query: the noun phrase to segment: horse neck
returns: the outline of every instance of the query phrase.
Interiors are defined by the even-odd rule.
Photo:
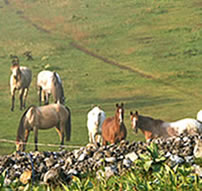
[[[152,118],[139,115],[138,118],[139,118],[138,121],[138,128],[143,131],[147,131],[150,130],[150,127],[147,126],[151,126],[147,124],[153,123],[154,119],[152,119]]]
[[[17,80],[20,81],[22,77],[22,73],[20,69],[20,66],[17,70]]]
[[[20,121],[20,122],[17,133],[16,141],[23,141],[24,140],[24,136],[25,126],[24,128],[25,122],[25,116],[23,115]]]
[[[55,100],[60,101],[58,102],[63,103],[64,95],[64,91],[61,83],[57,80],[57,82],[53,83],[52,92],[53,95]]]
[[[19,67],[15,70],[17,70],[16,73],[16,78],[14,78],[16,82],[19,82],[21,79],[22,73],[20,69],[20,67]],[[15,75],[12,71],[13,75],[14,77]]]
[[[140,116],[139,114],[138,119],[138,126],[137,127],[142,130],[144,130],[145,126],[143,121],[147,120],[146,119],[144,116]]]
[[[24,134],[26,126],[28,122],[27,113],[29,118],[30,117],[29,115],[34,112],[35,114],[36,110],[35,112],[35,106],[32,106],[31,104],[31,106],[27,108],[27,109],[23,114],[20,120],[19,126],[18,129],[17,136],[16,140],[19,141],[25,140],[24,139]],[[30,121],[29,122],[30,124]]]

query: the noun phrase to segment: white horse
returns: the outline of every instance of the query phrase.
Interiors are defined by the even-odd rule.
[[[165,122],[163,126],[168,127],[170,127],[174,129],[178,136],[179,135],[183,133],[193,134],[202,133],[202,123],[195,119],[191,118],[184,118],[186,119],[182,119],[174,122]]]
[[[22,66],[20,66],[18,62],[14,62],[11,67],[12,75],[11,73],[10,80],[10,89],[12,98],[12,102],[11,111],[15,110],[14,109],[15,95],[16,90],[19,90],[20,98],[20,110],[22,110],[22,108],[25,108],[26,100],[28,93],[30,84],[32,80],[32,73],[30,69],[26,67]]]
[[[96,135],[100,134],[101,136],[102,126],[104,119],[105,121],[106,116],[104,111],[102,110],[97,106],[96,106],[88,112],[87,117],[87,124],[89,135],[89,142],[92,143],[96,143]]]
[[[175,122],[168,123],[168,125],[176,130],[177,133],[178,131],[178,135],[183,133],[186,132],[189,134],[191,134],[202,133],[202,110],[200,110],[197,114],[197,119],[189,118],[182,119]]]
[[[197,120],[202,123],[202,110],[200,110],[197,114]]]
[[[52,95],[55,103],[57,103],[64,104],[65,102],[64,92],[62,82],[60,77],[58,73],[46,70],[44,70],[39,73],[37,77],[37,83],[39,98],[39,103],[41,106],[41,99],[44,103],[45,104],[49,104],[49,98],[52,93]]]

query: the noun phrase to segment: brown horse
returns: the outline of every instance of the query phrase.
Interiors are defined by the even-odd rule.
[[[159,119],[154,119],[150,117],[146,116],[139,115],[137,111],[134,114],[131,110],[130,114],[131,124],[133,130],[137,133],[138,131],[138,129],[140,129],[144,135],[146,140],[153,139],[151,138],[163,137],[167,138],[168,137],[177,135],[177,134],[176,130],[172,127],[170,126],[168,122],[165,122]]]
[[[19,65],[19,61],[16,62],[14,61],[11,67],[12,75],[11,73],[10,80],[10,89],[12,97],[12,102],[11,111],[15,110],[14,109],[15,95],[16,90],[19,90],[20,96],[20,110],[22,110],[22,108],[25,108],[25,104],[28,93],[29,88],[32,78],[32,74],[31,70],[26,67],[21,66]]]
[[[57,131],[60,137],[61,143],[61,148],[64,144],[64,133],[66,133],[66,140],[68,141],[70,140],[71,132],[71,114],[69,108],[65,107],[64,105],[58,104],[49,104],[51,105],[47,105],[38,107],[34,106],[30,106],[24,113],[21,118],[19,125],[18,132],[17,130],[16,146],[16,150],[19,151],[24,151],[26,143],[28,140],[29,135],[30,131],[34,130],[35,142],[35,150],[38,150],[37,144],[38,140],[38,129],[48,129],[54,127],[56,127],[56,131]]]
[[[106,145],[107,143],[108,142],[112,144],[113,143],[117,143],[126,138],[127,134],[127,132],[126,128],[124,124],[124,105],[122,102],[121,105],[117,104],[116,105],[115,116],[106,118],[103,123],[102,127],[102,131],[103,145]]]

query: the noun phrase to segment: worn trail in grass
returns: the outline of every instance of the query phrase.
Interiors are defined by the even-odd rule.
[[[16,133],[20,117],[23,113],[19,111],[19,101],[16,96],[16,112],[10,113],[9,70],[11,61],[10,54],[19,55],[20,63],[31,68],[33,72],[33,78],[28,99],[28,104],[38,104],[36,85],[36,77],[38,72],[45,68],[57,71],[60,75],[64,83],[64,87],[67,104],[72,109],[72,137],[70,145],[85,145],[88,141],[86,122],[86,115],[92,104],[99,104],[106,112],[108,116],[113,115],[115,102],[125,102],[125,121],[128,131],[128,140],[144,140],[141,134],[135,135],[130,128],[129,110],[137,110],[141,113],[165,120],[172,121],[182,118],[189,117],[195,118],[197,112],[201,107],[202,91],[201,87],[202,73],[201,63],[202,57],[202,25],[201,21],[202,13],[202,3],[198,0],[186,1],[152,1],[130,0],[126,2],[121,0],[115,1],[108,0],[96,2],[92,0],[79,1],[51,0],[46,1],[40,0],[11,0],[0,1],[0,50],[1,65],[0,96],[0,133],[0,138],[15,140]],[[59,139],[55,131],[39,131],[39,142],[44,143],[59,144]],[[0,147],[0,153],[8,153],[14,151],[14,145],[3,143]],[[23,54],[26,51],[31,51],[34,60],[29,62]],[[28,141],[33,142],[33,134]],[[50,148],[40,147],[42,151]],[[30,145],[27,150],[34,150]]]

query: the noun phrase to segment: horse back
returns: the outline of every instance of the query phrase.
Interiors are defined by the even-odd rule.
[[[37,126],[41,129],[45,129],[53,127],[53,126],[57,126],[62,118],[61,117],[61,113],[60,115],[61,111],[54,105],[56,104],[52,104],[48,105],[37,107],[36,111],[36,115],[37,121],[36,119]]]
[[[108,127],[112,126],[114,123],[114,117],[109,117],[105,119],[102,125],[102,131],[104,127],[104,129],[108,129]]]
[[[50,94],[51,92],[52,80],[53,76],[53,72],[45,70],[40,72],[39,71],[37,78],[37,86],[43,87],[41,88],[49,92]]]
[[[22,75],[22,83],[25,88],[28,88],[31,82],[32,78],[32,72],[29,68],[22,66],[20,68]]]

